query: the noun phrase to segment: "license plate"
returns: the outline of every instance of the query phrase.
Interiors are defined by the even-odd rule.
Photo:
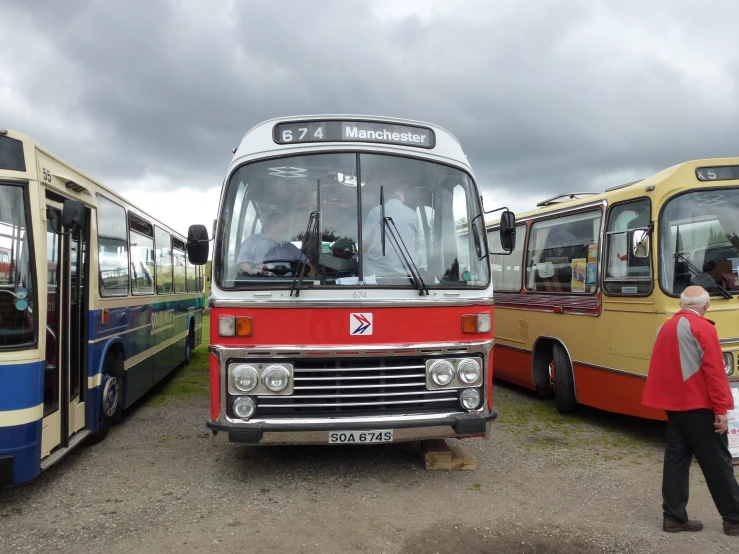
[[[333,431],[329,432],[329,444],[358,444],[385,443],[393,441],[393,430],[369,430],[367,431]]]

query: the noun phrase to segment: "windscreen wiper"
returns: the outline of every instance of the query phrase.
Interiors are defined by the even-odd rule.
[[[418,268],[410,254],[391,217],[385,217],[384,191],[384,187],[381,187],[380,194],[381,220],[381,239],[382,255],[386,256],[386,236],[389,235],[394,249],[403,264],[404,271],[409,274],[421,296],[430,294],[421,276]]]
[[[300,250],[301,254],[293,280],[290,293],[290,296],[294,296],[299,297],[300,291],[302,287],[305,272],[307,265],[307,245],[309,241],[313,236],[320,237],[319,226],[319,222],[320,216],[318,211],[313,211],[310,215],[305,233],[302,240],[303,244]]]
[[[699,270],[687,259],[676,251],[674,254],[675,259],[682,261],[687,269],[697,277],[702,277],[712,286],[725,298],[732,299],[733,295],[726,289],[714,281],[707,275]]]

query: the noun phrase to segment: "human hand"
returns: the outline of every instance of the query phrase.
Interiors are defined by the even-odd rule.
[[[727,432],[728,428],[728,415],[720,415],[716,414],[714,424],[715,432],[719,434],[723,434]]]

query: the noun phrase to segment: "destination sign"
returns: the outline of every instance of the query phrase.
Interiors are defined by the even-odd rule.
[[[696,169],[696,175],[699,181],[710,181],[733,180],[739,180],[739,166],[719,166],[717,167],[704,167]]]
[[[393,144],[425,148],[433,148],[435,144],[435,135],[432,128],[367,121],[343,120],[330,120],[328,121],[310,121],[281,123],[276,125],[273,130],[273,138],[276,143],[283,144],[321,142],[367,142]]]

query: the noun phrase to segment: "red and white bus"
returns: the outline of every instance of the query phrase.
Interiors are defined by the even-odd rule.
[[[312,116],[270,120],[250,129],[236,149],[224,183],[214,235],[210,352],[211,413],[208,425],[219,442],[309,444],[394,442],[430,438],[485,436],[495,415],[491,399],[492,287],[480,193],[458,140],[438,126],[398,119],[349,116]],[[204,263],[208,255],[208,232],[204,226],[192,226],[188,238],[188,255],[192,263]],[[509,223],[504,230],[504,246],[512,250],[515,226]],[[512,224],[512,214],[506,210],[504,220]]]

